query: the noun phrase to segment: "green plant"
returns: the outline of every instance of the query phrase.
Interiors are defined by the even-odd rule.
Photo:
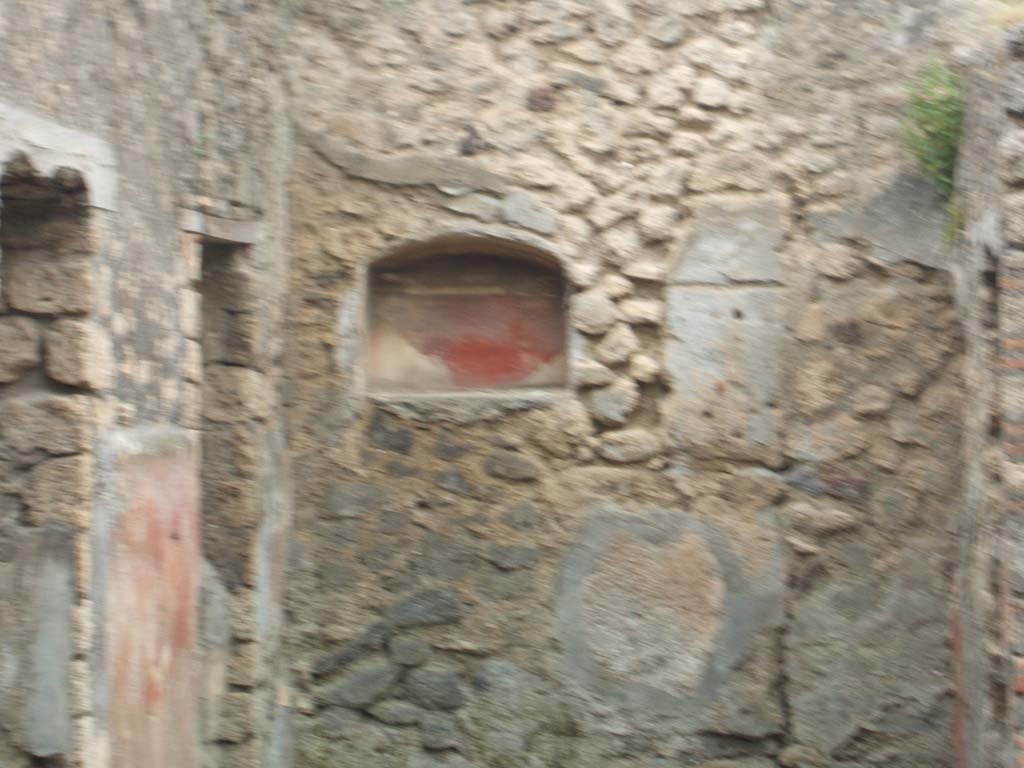
[[[958,237],[963,230],[966,224],[966,215],[960,203],[955,196],[947,202],[946,212],[947,216],[944,231],[944,239],[947,244],[951,244],[955,243]]]
[[[953,191],[954,175],[960,141],[963,112],[963,104],[960,78],[942,62],[933,62],[923,71],[910,94],[905,131],[908,147],[917,159],[923,171],[933,182],[943,198],[948,199]]]

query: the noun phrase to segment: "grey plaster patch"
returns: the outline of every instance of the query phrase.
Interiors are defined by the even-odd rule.
[[[848,543],[840,557],[856,566],[856,575],[830,579],[794,602],[786,642],[789,682],[788,689],[793,732],[798,742],[829,756],[852,742],[864,731],[902,740],[930,730],[935,722],[943,722],[948,708],[948,581],[943,576],[945,557],[932,540],[920,540],[905,547],[886,574],[874,573],[868,565],[876,555],[862,542]]]
[[[731,282],[781,282],[785,274],[777,252],[790,226],[787,200],[780,196],[753,197],[726,197],[705,199],[694,206],[695,225],[681,246],[679,259],[671,278],[676,282],[725,284]]]
[[[671,411],[673,435],[677,442],[689,444],[704,440],[697,423],[704,413],[731,411],[738,422],[736,442],[775,449],[780,441],[778,418],[775,407],[781,393],[783,374],[783,352],[786,336],[783,314],[786,295],[781,289],[772,287],[725,288],[692,286],[674,286],[669,289],[667,325],[670,334],[665,351],[665,367],[675,395],[666,407]]]
[[[670,717],[694,729],[745,656],[758,631],[778,625],[783,619],[781,561],[777,569],[777,582],[749,584],[740,558],[733,552],[728,536],[705,522],[679,511],[654,508],[628,509],[609,503],[594,505],[574,545],[563,555],[557,586],[557,627],[566,672],[587,690],[600,697],[616,700],[627,710],[643,717]],[[691,585],[694,595],[706,588],[718,590],[718,628],[702,623],[699,614],[686,615],[687,602],[683,601],[682,630],[691,641],[706,638],[706,650],[697,661],[677,657],[687,646],[665,633],[646,636],[640,623],[634,625],[639,633],[629,644],[620,645],[623,656],[633,655],[636,663],[615,669],[595,653],[594,641],[605,628],[593,625],[595,613],[587,608],[588,581],[605,568],[608,558],[627,541],[637,543],[659,561],[644,560],[645,573],[659,567],[659,563],[675,567],[677,552],[703,552],[710,560],[709,583]],[[649,613],[648,599],[674,600],[678,594],[647,594],[641,584],[634,619]],[[606,618],[627,627],[633,620],[629,611]]]
[[[944,205],[929,182],[918,175],[905,172],[894,179],[876,195],[858,205],[852,204],[839,208],[820,208],[807,211],[807,220],[817,232],[818,239],[823,241],[844,239],[862,241],[868,245],[868,257],[883,264],[911,262],[934,268],[947,268],[951,251],[944,238],[947,216]]]
[[[26,550],[31,553],[31,562],[25,562],[27,594],[23,595],[30,607],[26,638],[30,638],[27,650],[27,674],[21,683],[25,686],[24,723],[24,747],[30,754],[43,757],[70,753],[71,747],[71,722],[69,697],[72,626],[71,614],[73,601],[71,565],[74,561],[73,535],[70,529],[44,528],[25,533]]]
[[[109,211],[116,211],[118,207],[116,157],[111,146],[99,138],[58,124],[52,121],[4,102],[0,102],[0,163],[6,163],[15,153],[23,153],[38,173],[51,177],[58,168],[72,168],[81,174],[87,185],[90,205]]]

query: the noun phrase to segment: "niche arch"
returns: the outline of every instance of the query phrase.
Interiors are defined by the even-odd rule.
[[[567,280],[558,259],[543,250],[520,242],[478,235],[448,235],[405,245],[384,255],[368,266],[366,288],[366,381],[371,392],[386,394],[492,392],[564,388],[568,382]]]

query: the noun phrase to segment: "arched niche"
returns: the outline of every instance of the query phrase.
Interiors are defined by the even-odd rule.
[[[559,388],[567,383],[566,283],[557,260],[542,251],[519,243],[476,236],[448,236],[404,247],[372,263],[368,276],[367,347],[367,380],[371,391],[382,393],[432,393]]]

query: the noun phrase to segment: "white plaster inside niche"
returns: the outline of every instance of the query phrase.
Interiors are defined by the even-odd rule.
[[[50,176],[60,167],[73,168],[83,176],[89,192],[89,204],[93,207],[116,212],[118,203],[116,157],[112,146],[100,138],[61,125],[41,116],[0,101],[0,162],[6,163],[15,153],[23,153],[39,175]]]

